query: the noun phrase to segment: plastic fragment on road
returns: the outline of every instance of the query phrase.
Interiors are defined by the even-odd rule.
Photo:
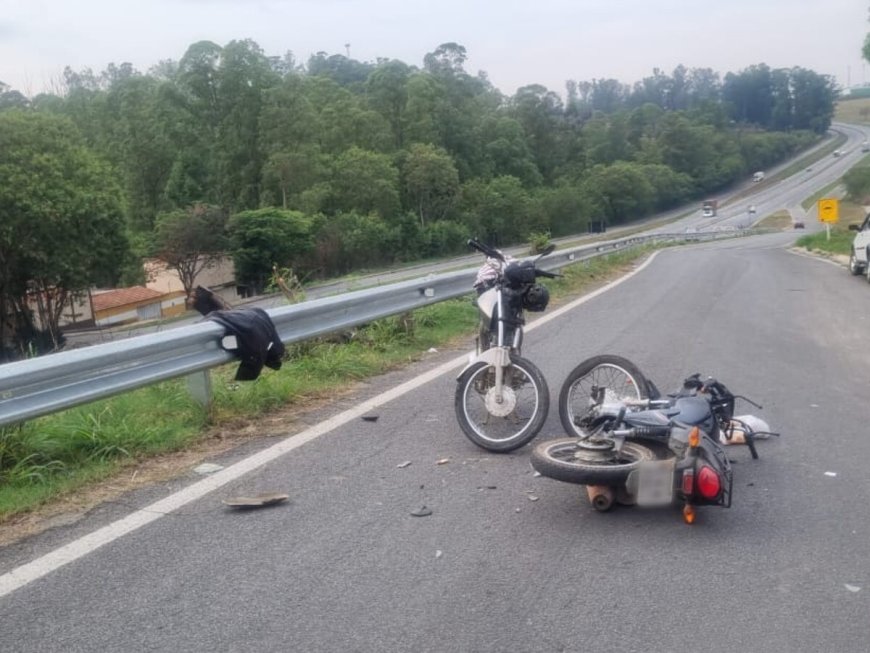
[[[274,505],[285,501],[289,499],[289,495],[278,493],[266,493],[249,497],[234,497],[221,500],[225,505],[235,508],[256,508]]]
[[[405,468],[411,465],[413,463],[410,461],[405,461],[403,462],[398,464],[397,467],[398,468]]]
[[[828,471],[824,472],[824,475],[830,477],[836,477],[837,475],[837,473],[832,471]]]
[[[423,517],[432,515],[432,510],[424,505],[419,508],[409,513],[413,516],[418,517]]]
[[[448,458],[443,458],[436,461],[436,463],[437,465],[441,465],[446,464],[450,462],[450,459]]]
[[[379,416],[375,415],[368,415],[366,416],[362,416],[362,420],[370,422],[375,422],[378,420]]]
[[[855,593],[859,592],[862,588],[861,587],[848,584],[844,584],[844,587],[849,591]]]

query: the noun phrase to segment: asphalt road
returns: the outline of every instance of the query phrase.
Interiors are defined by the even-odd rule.
[[[523,352],[542,369],[554,395],[572,367],[588,356],[608,352],[627,356],[664,390],[694,371],[715,375],[732,389],[764,405],[761,415],[783,436],[759,443],[761,459],[753,461],[745,447],[728,448],[736,469],[732,509],[702,508],[695,526],[685,526],[676,511],[626,508],[596,514],[577,487],[533,475],[528,448],[503,456],[482,452],[464,438],[453,416],[454,379],[461,352],[446,352],[373,382],[319,414],[287,429],[301,432],[280,442],[254,443],[216,461],[227,468],[204,481],[195,474],[124,497],[75,522],[0,551],[0,651],[475,651],[667,651],[864,652],[870,641],[870,539],[867,414],[869,287],[839,266],[788,251],[795,233],[787,232],[664,250],[624,282],[529,330]],[[222,506],[221,498],[267,491],[287,492],[291,501],[268,509],[240,512]],[[561,436],[555,402],[540,438]],[[248,456],[270,445],[286,452],[250,465]],[[433,513],[425,518],[410,515],[425,504]]]

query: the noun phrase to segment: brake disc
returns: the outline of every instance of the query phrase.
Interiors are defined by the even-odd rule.
[[[505,385],[502,389],[502,403],[496,402],[496,388],[492,387],[487,391],[485,399],[485,405],[489,414],[498,417],[505,417],[514,411],[517,403],[517,396],[514,390],[509,386]]]

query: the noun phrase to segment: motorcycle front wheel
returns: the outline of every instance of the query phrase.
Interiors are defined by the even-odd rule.
[[[640,466],[643,461],[652,460],[656,457],[652,450],[638,443],[629,441],[624,443],[619,453],[602,454],[582,445],[576,438],[565,438],[542,442],[533,449],[531,456],[531,463],[534,469],[544,476],[568,483],[591,485],[617,486],[625,483],[630,472]]]
[[[533,439],[541,429],[546,419],[549,407],[549,390],[543,375],[533,363],[518,356],[511,355],[511,364],[505,368],[502,397],[499,403],[495,387],[495,367],[485,362],[479,362],[466,369],[458,379],[455,397],[455,413],[462,431],[476,445],[491,452],[504,453],[522,447]]]
[[[584,437],[588,434],[584,429],[585,424],[584,420],[591,407],[596,404],[595,391],[604,388],[604,403],[617,403],[624,398],[639,399],[649,398],[649,385],[646,378],[637,366],[627,359],[614,355],[599,355],[583,361],[573,369],[562,386],[558,403],[560,420],[567,434]]]

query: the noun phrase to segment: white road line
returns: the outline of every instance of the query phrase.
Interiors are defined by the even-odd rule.
[[[467,362],[469,355],[463,354],[415,378],[297,434],[292,435],[274,445],[228,467],[171,495],[38,558],[0,576],[0,598],[95,550],[192,502],[285,454],[441,376]],[[645,268],[655,258],[656,251],[644,263],[628,274],[534,321],[525,330],[530,331],[598,296],[630,278]]]

